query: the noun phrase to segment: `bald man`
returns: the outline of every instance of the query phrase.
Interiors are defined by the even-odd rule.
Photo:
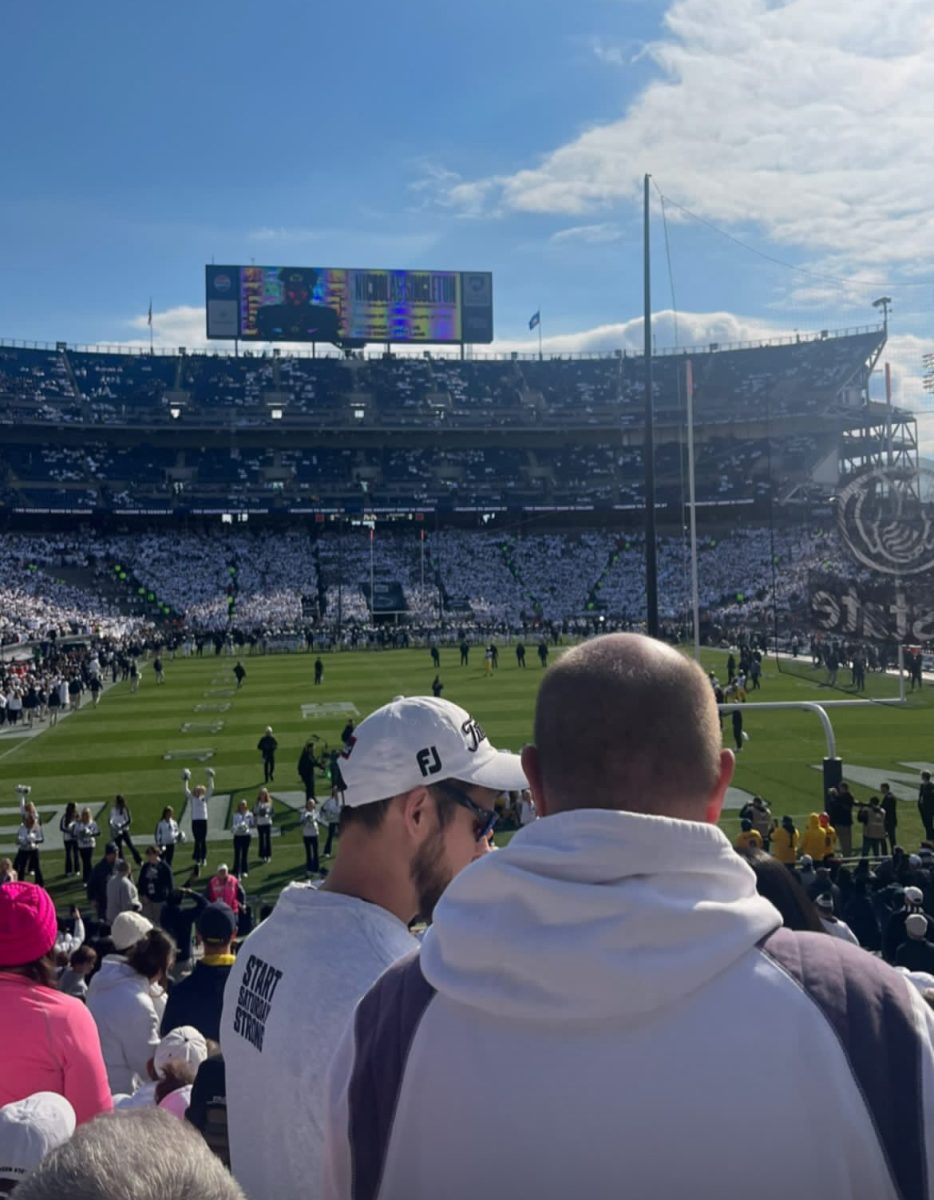
[[[543,677],[535,717],[535,744],[524,749],[523,764],[540,818],[517,833],[505,849],[478,860],[449,884],[418,954],[392,967],[360,1002],[331,1068],[325,1197],[372,1200],[444,1195],[446,1200],[639,1196],[641,1200],[686,1195],[787,1200],[789,1174],[767,1169],[739,1149],[736,1122],[750,1112],[802,1161],[820,1162],[820,1170],[795,1174],[795,1200],[932,1196],[927,1163],[934,1155],[934,1017],[910,982],[864,951],[824,935],[790,933],[716,824],[733,769],[733,754],[721,747],[718,715],[709,682],[698,666],[661,642],[623,633],[595,639],[571,650]]]

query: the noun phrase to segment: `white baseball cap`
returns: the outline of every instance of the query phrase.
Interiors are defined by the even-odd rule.
[[[431,697],[399,697],[370,714],[357,726],[347,749],[341,754],[339,767],[346,786],[345,803],[353,808],[399,795],[421,785],[429,786],[450,779],[502,791],[522,790],[528,787],[518,754],[494,749],[479,723],[464,709],[447,700]]]
[[[0,1180],[21,1180],[38,1165],[48,1153],[68,1140],[76,1129],[76,1115],[69,1101],[55,1092],[38,1092],[26,1098],[0,1107]]]
[[[158,1078],[163,1078],[167,1067],[171,1065],[187,1065],[199,1066],[208,1056],[208,1050],[205,1038],[197,1028],[189,1025],[174,1027],[161,1040],[155,1051],[153,1058],[153,1065]]]

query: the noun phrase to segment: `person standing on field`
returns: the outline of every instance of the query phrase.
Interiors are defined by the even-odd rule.
[[[274,781],[275,761],[275,755],[278,745],[271,726],[267,726],[263,735],[257,744],[257,748],[260,752],[262,757],[264,773],[264,783]]]

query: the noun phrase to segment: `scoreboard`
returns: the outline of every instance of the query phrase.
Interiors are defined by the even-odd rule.
[[[248,341],[291,342],[488,343],[493,340],[492,275],[486,272],[210,265],[206,267],[207,338],[240,339]]]

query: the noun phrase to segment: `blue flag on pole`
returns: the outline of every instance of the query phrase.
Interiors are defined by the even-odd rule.
[[[529,319],[529,329],[532,330],[540,325],[540,309]]]

